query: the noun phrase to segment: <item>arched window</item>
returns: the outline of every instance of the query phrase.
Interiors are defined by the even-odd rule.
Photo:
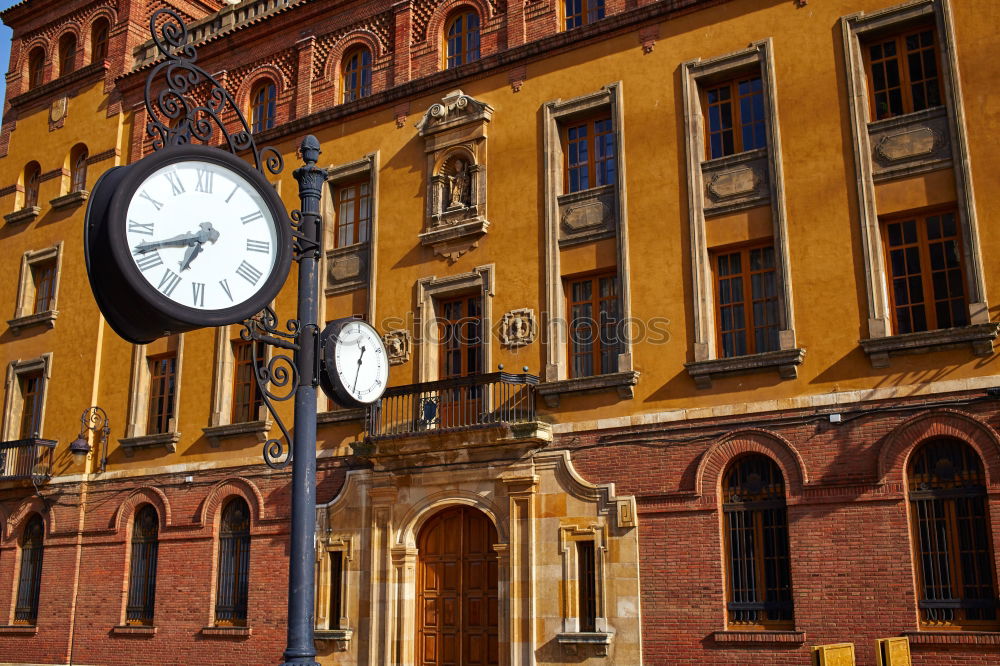
[[[256,133],[273,127],[275,123],[276,99],[276,85],[269,79],[265,79],[255,84],[251,92],[251,121],[252,131]]]
[[[27,164],[24,171],[24,208],[30,208],[38,205],[39,191],[41,171],[40,166],[37,162],[33,161]]]
[[[729,627],[737,629],[764,629],[787,628],[793,626],[793,612],[786,507],[783,477],[779,468],[770,458],[759,454],[750,454],[739,458],[732,463],[725,474],[722,486],[727,575],[727,617]]]
[[[89,155],[86,145],[78,144],[72,151],[70,156],[71,164],[71,176],[70,191],[74,192],[86,190],[87,176],[87,162]]]
[[[29,55],[28,66],[28,88],[31,89],[42,85],[44,79],[45,53],[43,48],[39,46],[32,50]]]
[[[451,68],[480,59],[480,22],[478,14],[469,8],[463,8],[453,15],[447,22],[445,31],[447,44],[447,51],[446,68]]]
[[[245,626],[247,618],[248,583],[250,547],[250,514],[248,504],[239,497],[229,500],[223,509],[219,542],[218,573],[215,614],[216,625]]]
[[[604,0],[564,0],[564,13],[565,29],[568,30],[592,23],[605,17],[605,4]]]
[[[988,514],[984,471],[979,457],[970,446],[958,440],[945,438],[928,441],[912,454],[907,476],[918,581],[920,620],[924,627],[970,628],[995,630],[998,618],[990,520]]]
[[[91,32],[91,63],[101,62],[107,58],[108,48],[108,42],[110,29],[110,25],[107,19],[102,18],[94,22]]]
[[[77,42],[75,35],[71,33],[67,33],[60,38],[59,43],[59,76],[63,76],[73,71],[74,66]]]
[[[131,543],[131,557],[129,575],[129,585],[126,609],[126,624],[149,625],[153,623],[155,600],[158,547],[158,529],[159,525],[158,514],[152,505],[144,504],[135,515]]]
[[[14,620],[14,624],[35,625],[37,621],[42,567],[43,550],[44,524],[39,514],[35,514],[27,523],[22,536],[21,545],[21,560]]]
[[[348,102],[371,95],[372,67],[372,58],[371,53],[367,48],[361,47],[350,51],[344,56],[342,70],[343,103]]]

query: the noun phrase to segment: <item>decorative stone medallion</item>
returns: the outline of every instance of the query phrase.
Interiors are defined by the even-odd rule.
[[[401,365],[409,362],[411,356],[412,342],[412,337],[409,331],[404,329],[398,329],[387,332],[383,337],[383,341],[385,345],[390,365]]]
[[[509,311],[503,315],[500,327],[500,339],[503,346],[510,348],[517,348],[531,344],[537,338],[537,322],[533,309],[526,308]]]

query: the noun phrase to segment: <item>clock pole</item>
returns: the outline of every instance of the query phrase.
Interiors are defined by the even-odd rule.
[[[295,395],[294,408],[294,431],[292,447],[292,491],[287,644],[284,654],[284,666],[318,665],[315,659],[314,624],[315,531],[316,509],[316,413],[317,395],[318,303],[317,269],[320,249],[320,198],[325,172],[315,166],[321,150],[316,136],[308,135],[302,141],[299,150],[305,164],[292,172],[299,185],[300,207],[300,225],[296,237],[298,270],[298,318],[301,329],[298,348],[295,353],[295,363],[300,379]]]

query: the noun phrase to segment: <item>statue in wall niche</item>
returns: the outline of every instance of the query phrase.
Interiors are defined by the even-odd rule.
[[[469,203],[469,172],[468,165],[464,160],[458,159],[455,163],[453,174],[447,175],[449,190],[449,201],[448,208],[468,207]]]

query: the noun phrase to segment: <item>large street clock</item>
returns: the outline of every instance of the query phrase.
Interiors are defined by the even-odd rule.
[[[134,164],[109,170],[97,181],[88,206],[85,233],[85,253],[88,272],[95,297],[110,326],[125,340],[143,344],[162,336],[208,326],[219,326],[239,322],[257,313],[272,301],[286,280],[291,260],[290,231],[284,207],[270,182],[244,161],[217,148],[198,145],[168,147]]]

